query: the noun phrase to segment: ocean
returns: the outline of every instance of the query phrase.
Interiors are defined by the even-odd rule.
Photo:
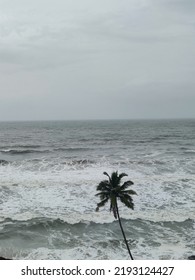
[[[134,258],[139,260],[146,259],[185,259],[195,253],[195,120],[101,120],[97,121],[57,121],[23,122],[0,122],[0,256],[16,259],[69,259],[73,260],[110,259],[129,259],[128,254],[118,222],[114,218],[107,205],[98,212],[95,211],[99,198],[95,196],[98,183],[106,178],[103,172],[124,172],[129,175],[123,179],[132,180],[135,184],[130,188],[137,192],[137,196],[133,196],[135,206],[134,210],[128,209],[119,203],[119,209],[122,219],[123,226]]]

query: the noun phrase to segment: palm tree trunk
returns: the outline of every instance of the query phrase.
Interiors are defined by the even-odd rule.
[[[119,223],[123,236],[127,249],[130,256],[131,260],[133,260],[133,256],[132,255],[127,241],[123,228],[120,217],[117,203],[116,201],[116,210]]]

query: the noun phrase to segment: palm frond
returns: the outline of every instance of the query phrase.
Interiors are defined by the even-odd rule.
[[[118,185],[118,180],[117,182],[118,177],[117,172],[114,172],[111,174],[110,181],[111,188],[113,188]]]
[[[111,179],[111,178],[107,172],[103,172],[103,174],[107,176],[109,179],[110,181]]]
[[[125,174],[127,173],[122,173],[118,176],[120,180],[124,177],[129,175]]]
[[[94,195],[97,196],[106,195],[110,196],[110,192],[106,191],[101,191],[103,192],[100,192]]]
[[[103,190],[110,189],[110,185],[109,181],[105,180],[103,182],[102,180],[96,188],[96,190],[100,191]]]
[[[100,200],[103,200],[107,198],[109,199],[110,198],[110,194],[107,192],[101,192],[95,195],[96,196],[100,196]]]
[[[123,190],[134,184],[131,180],[124,182],[122,186],[121,185],[120,189]]]
[[[131,195],[137,195],[137,193],[133,190],[122,190],[121,193]]]
[[[122,193],[122,192],[118,194],[119,199],[120,198],[123,197],[125,199],[129,201],[133,201],[133,198],[129,195],[125,193]]]
[[[109,198],[105,198],[104,200],[100,201],[97,205],[96,211],[99,211],[99,208],[102,207],[108,202]]]
[[[134,204],[131,197],[128,198],[123,196],[120,196],[119,198],[122,203],[129,208],[132,208],[130,209],[134,210]]]

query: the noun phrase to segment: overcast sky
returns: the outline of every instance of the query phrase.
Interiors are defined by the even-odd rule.
[[[13,0],[0,0],[0,120],[28,120],[87,119],[156,118],[195,118],[195,0]]]

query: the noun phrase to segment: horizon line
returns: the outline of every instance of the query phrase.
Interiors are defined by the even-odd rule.
[[[195,117],[159,117],[155,118],[150,117],[152,118],[98,118],[90,119],[85,118],[81,119],[44,119],[28,119],[24,120],[20,119],[16,120],[0,120],[1,123],[6,122],[54,122],[73,121],[78,121],[76,122],[83,121],[145,121],[150,120],[148,121],[163,120],[195,120]]]

